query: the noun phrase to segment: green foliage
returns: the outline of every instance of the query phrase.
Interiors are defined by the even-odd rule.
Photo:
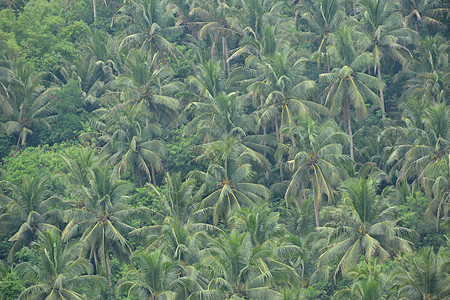
[[[67,19],[67,12],[65,6],[65,1],[57,0],[48,1],[44,0],[30,0],[18,16],[14,24],[14,31],[16,38],[16,42],[21,46],[24,56],[28,62],[33,64],[35,68],[40,69],[54,70],[65,59],[71,59],[75,57],[76,51],[74,41],[80,38],[83,33],[87,31],[87,26],[85,22],[72,20]]]
[[[0,298],[3,300],[13,300],[17,299],[20,294],[25,288],[17,277],[17,276],[12,273],[8,273],[0,282]]]
[[[1,160],[9,154],[14,144],[12,137],[8,136],[5,131],[3,126],[1,126],[0,129],[0,160]]]
[[[83,124],[87,119],[87,112],[84,110],[85,102],[81,94],[82,92],[79,83],[74,79],[70,79],[66,85],[59,90],[55,92],[55,96],[51,98],[50,103],[58,117],[53,121],[51,125],[52,126],[51,131],[40,131],[40,137],[42,143],[51,145],[57,143],[74,139],[83,128]]]
[[[180,172],[185,175],[194,169],[199,167],[194,160],[197,155],[194,147],[200,144],[200,139],[198,135],[194,135],[182,136],[183,128],[179,128],[172,131],[164,138],[166,147],[168,154],[167,158],[166,169],[172,173]]]
[[[448,31],[450,6],[443,0],[316,0],[312,1],[260,0],[9,0],[0,2],[0,259],[10,260],[0,263],[0,299],[62,298],[69,299],[252,299],[265,300],[296,299],[448,299],[449,271],[450,117],[448,103],[450,80]]]
[[[33,264],[37,264],[38,262],[38,254],[35,248],[37,247],[34,247],[30,248],[25,246],[20,250],[14,254],[14,261],[18,264],[24,262],[28,262]]]
[[[16,37],[14,30],[15,20],[16,18],[13,9],[5,9],[0,11],[0,46],[1,44],[0,51],[0,56],[17,57],[21,52],[21,47],[17,44]]]
[[[82,148],[78,145],[65,144],[56,144],[52,146],[45,145],[36,147],[29,147],[18,153],[14,156],[5,157],[2,162],[2,168],[5,174],[4,180],[8,181],[15,184],[19,183],[24,176],[27,175],[38,178],[51,177],[58,172],[63,171],[65,166],[60,155],[69,156],[80,152]],[[57,178],[52,178],[50,185],[52,190],[63,192],[63,188],[62,181]]]
[[[413,195],[407,196],[404,204],[398,206],[398,214],[401,218],[400,222],[404,228],[405,227],[415,231],[418,235],[418,239],[415,245],[419,248],[426,246],[433,246],[437,249],[445,244],[445,239],[444,234],[435,230],[435,223],[424,215],[430,203],[430,199],[419,191]]]
[[[131,207],[136,208],[142,206],[147,207],[159,212],[162,212],[163,208],[163,204],[158,200],[158,196],[156,192],[151,189],[147,187],[140,188],[136,188],[132,195],[127,200],[127,202]],[[158,191],[161,193],[164,189],[161,187],[157,187]]]

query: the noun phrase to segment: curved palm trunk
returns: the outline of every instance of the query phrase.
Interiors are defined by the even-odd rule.
[[[222,43],[223,53],[224,69],[226,69],[228,77],[230,76],[230,63],[228,60],[229,56],[228,54],[228,50],[227,41],[224,35],[222,35]]]
[[[350,112],[350,108],[349,97],[347,94],[345,102],[345,110],[344,112],[346,116],[348,128],[348,130],[350,141],[350,156],[353,161],[354,159],[354,154],[353,137],[351,123]]]
[[[213,43],[211,47],[211,53],[210,51],[211,60],[213,61],[215,49],[216,46],[220,35],[220,30],[218,30],[215,35],[215,37]]]
[[[278,124],[278,119],[276,118],[274,122],[276,134],[278,144],[279,142],[283,143],[282,136],[280,134]],[[282,161],[280,158],[279,162],[279,166],[280,176],[281,181],[285,180],[284,179],[284,177],[282,165]]]
[[[379,90],[380,96],[381,107],[382,111],[382,116],[383,124],[384,126],[386,115],[385,109],[384,96],[384,92],[381,88],[381,90]],[[379,65],[377,69],[378,71],[378,78],[381,82],[381,66]]]
[[[98,263],[97,253],[95,248],[93,247],[91,247],[91,255],[93,256],[94,260],[95,275],[96,274],[100,273],[99,272]]]
[[[96,21],[97,17],[96,1],[97,0],[92,0],[93,4],[93,11],[94,17],[94,21]]]
[[[316,181],[313,176],[312,188],[313,192],[313,198],[314,212],[315,216],[316,228],[320,227],[319,221],[320,199],[320,192],[317,188],[316,185]]]
[[[153,165],[154,164],[151,164],[151,168],[152,176],[153,185],[157,186],[156,175],[155,169]]]
[[[110,290],[111,295],[113,295],[112,278],[112,271],[110,261],[109,252],[107,246],[107,240],[105,239],[104,245],[105,249],[104,249],[106,260],[108,276],[108,278]]]

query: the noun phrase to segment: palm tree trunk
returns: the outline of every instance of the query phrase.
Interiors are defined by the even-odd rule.
[[[382,115],[383,125],[384,125],[386,117],[385,107],[384,98],[384,92],[382,88],[380,91],[379,89],[380,97],[381,107],[382,111]],[[380,64],[377,69],[378,69],[378,78],[381,82],[381,62]]]
[[[263,144],[265,150],[266,143],[265,139],[267,132],[267,128],[266,124],[264,124],[262,125],[263,129],[263,136],[264,136],[262,140],[262,144]],[[260,106],[262,110],[264,106],[264,102],[262,94],[259,95],[260,99]],[[264,149],[264,157],[266,157],[266,152]]]
[[[214,56],[215,48],[217,44],[220,33],[220,30],[218,30],[215,35],[215,37],[213,43],[211,47],[211,56],[210,54],[211,58],[209,58],[213,61]]]
[[[96,4],[96,0],[92,0],[93,2],[93,7],[94,21],[95,22],[97,18],[97,13]]]
[[[153,164],[149,164],[151,165],[152,179],[154,187],[155,186],[157,186],[156,176],[155,172],[155,168],[154,168]]]
[[[351,123],[350,112],[350,110],[349,97],[347,94],[345,102],[345,110],[344,114],[346,115],[347,120],[348,130],[350,141],[350,156],[353,161],[354,159],[353,138]]]
[[[277,118],[275,118],[274,123],[276,135],[277,143],[281,142],[280,141],[280,137],[279,133],[278,122]]]
[[[227,41],[224,35],[222,35],[222,45],[223,51],[224,67],[227,71],[228,78],[230,75],[230,63],[228,60],[229,56],[228,54],[228,50]]]
[[[110,261],[109,254],[107,248],[107,242],[105,238],[105,254],[107,266],[108,278],[110,290],[111,295],[113,295],[112,280],[112,273]]]
[[[96,249],[93,247],[91,251],[93,252],[94,261],[95,267],[94,265],[95,269],[95,274],[98,274],[98,260],[97,256]]]
[[[14,154],[13,152],[12,156],[14,157],[18,151],[19,149],[20,138],[19,138],[15,148]]]
[[[316,228],[317,228],[320,226],[319,221],[319,206],[318,201],[319,201],[316,189],[316,183],[314,179],[314,177],[312,183],[313,197],[313,201],[315,218]]]

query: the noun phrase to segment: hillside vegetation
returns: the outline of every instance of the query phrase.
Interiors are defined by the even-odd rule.
[[[3,0],[0,9],[0,299],[151,299],[155,300],[208,299],[392,299],[429,300],[450,299],[449,209],[450,205],[450,42],[450,4],[441,0]]]

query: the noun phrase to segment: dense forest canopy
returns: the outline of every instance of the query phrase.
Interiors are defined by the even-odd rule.
[[[450,64],[450,4],[442,0],[2,0],[0,10],[0,299],[418,299],[450,299],[449,209],[450,205]]]

